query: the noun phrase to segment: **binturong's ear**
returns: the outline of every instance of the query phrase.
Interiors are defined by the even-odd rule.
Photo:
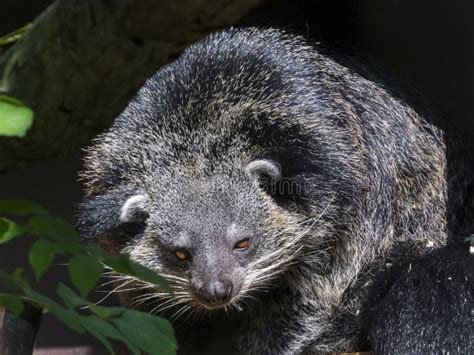
[[[128,198],[125,202],[121,208],[119,218],[121,223],[138,223],[142,222],[146,219],[148,215],[146,212],[146,208],[148,200],[146,196],[142,194],[137,194],[139,195],[134,195]]]
[[[147,210],[148,198],[142,194],[125,193],[120,191],[92,197],[89,198],[79,205],[77,217],[77,227],[79,231],[84,239],[97,239],[105,233],[127,223],[144,223],[148,216]]]
[[[248,174],[252,177],[258,180],[260,183],[273,185],[281,179],[281,168],[279,164],[273,161],[264,159],[256,160],[251,162],[247,165],[245,169]]]

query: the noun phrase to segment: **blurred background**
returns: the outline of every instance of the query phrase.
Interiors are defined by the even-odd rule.
[[[474,56],[474,2],[470,0],[447,1],[419,0],[376,0],[344,1],[340,0],[286,1],[267,1],[269,2],[251,12],[241,23],[265,26],[277,26],[296,31],[311,39],[324,42],[329,46],[349,51],[353,50],[369,57],[388,73],[394,74],[419,92],[442,114],[445,124],[455,127],[468,146],[474,151]],[[72,222],[75,206],[81,200],[81,187],[76,173],[81,169],[82,150],[78,149],[61,158],[27,165],[0,175],[0,197],[21,197],[40,203],[52,213]],[[0,36],[12,31],[31,21],[52,2],[45,0],[3,0],[0,15]],[[74,333],[51,317],[46,315],[41,326],[37,347],[81,346],[96,343],[91,337]],[[27,264],[25,249],[28,245],[28,239],[20,239],[0,249],[0,265],[4,268]],[[44,292],[54,292],[58,279],[66,278],[67,272],[65,266],[57,265],[39,287]]]

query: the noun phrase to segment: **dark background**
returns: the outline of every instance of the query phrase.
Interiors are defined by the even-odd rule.
[[[474,2],[470,0],[459,1],[382,0],[338,1],[333,0],[307,1],[284,1],[270,1],[252,13],[242,22],[281,26],[295,30],[308,37],[347,51],[354,49],[361,55],[371,57],[375,63],[386,71],[399,77],[422,94],[442,114],[445,124],[455,127],[468,146],[474,151],[474,65]],[[61,158],[25,166],[0,176],[0,197],[18,197],[30,199],[44,205],[52,214],[73,221],[74,207],[81,199],[80,183],[76,179],[81,166],[82,151],[78,149]],[[35,18],[50,2],[45,0],[3,0],[0,9],[0,36],[14,30]],[[38,347],[93,344],[89,336],[75,334],[50,316],[46,316],[42,324],[38,341]],[[26,265],[28,240],[24,239],[0,248],[0,267],[9,269],[19,265]],[[54,293],[58,279],[64,279],[67,275],[65,266],[57,265],[39,287],[43,292]]]

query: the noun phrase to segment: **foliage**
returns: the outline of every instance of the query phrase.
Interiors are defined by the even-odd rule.
[[[33,122],[34,113],[30,108],[26,106],[20,101],[12,97],[0,94],[0,136],[15,137],[24,137],[31,126]],[[28,24],[0,38],[0,47],[16,42],[31,28],[31,24]]]
[[[0,212],[15,218],[29,216],[28,222],[21,224],[7,217],[0,218],[0,245],[26,234],[32,234],[38,238],[29,250],[28,259],[38,283],[53,263],[57,255],[64,255],[69,258],[68,269],[71,280],[78,293],[62,283],[58,284],[57,292],[63,304],[58,303],[34,290],[22,269],[17,269],[10,274],[0,269],[0,283],[7,292],[0,294],[0,305],[16,315],[21,313],[26,302],[50,312],[70,328],[78,332],[88,332],[100,340],[109,351],[114,353],[110,340],[124,342],[133,354],[144,352],[152,354],[174,354],[177,346],[172,327],[166,319],[134,310],[115,307],[105,307],[94,304],[87,300],[87,296],[97,283],[106,266],[120,273],[129,275],[167,291],[172,292],[165,280],[154,272],[132,261],[125,255],[110,255],[98,245],[90,243],[80,243],[80,239],[74,228],[64,221],[51,215],[42,207],[29,201],[18,199],[0,199]]]
[[[28,260],[38,283],[51,266],[58,255],[68,256],[68,269],[71,281],[78,292],[61,283],[57,286],[57,293],[63,304],[61,304],[35,291],[23,270],[18,267],[12,274],[0,269],[0,285],[4,291],[0,296],[0,305],[13,314],[20,315],[26,303],[51,313],[70,328],[80,333],[88,332],[97,338],[110,352],[114,353],[111,341],[123,342],[133,354],[147,353],[154,354],[175,354],[177,347],[173,329],[167,320],[150,314],[118,307],[104,307],[90,302],[87,297],[97,283],[106,267],[119,273],[131,276],[170,293],[171,289],[165,280],[154,272],[132,261],[125,255],[112,256],[95,243],[80,243],[79,236],[72,226],[60,219],[52,216],[43,208],[36,203],[19,199],[0,199],[0,246],[26,234],[36,236],[37,239],[29,250]],[[0,94],[0,136],[23,138],[32,125],[34,113],[20,101],[14,98]],[[0,47],[18,41],[31,26],[27,26],[0,38]],[[21,224],[11,218],[28,219],[26,223]]]
[[[13,43],[17,41],[31,28],[32,24],[28,24],[24,26],[2,37],[0,37],[0,46],[2,46]]]
[[[31,126],[33,121],[33,111],[29,108],[25,106],[18,100],[4,95],[0,95],[0,136],[17,137],[24,137]]]

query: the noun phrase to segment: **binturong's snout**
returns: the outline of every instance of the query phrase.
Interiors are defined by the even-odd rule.
[[[234,284],[229,278],[217,277],[201,283],[202,282],[192,282],[192,292],[196,299],[205,307],[210,309],[215,308],[223,307],[229,304],[234,294],[235,289]]]

